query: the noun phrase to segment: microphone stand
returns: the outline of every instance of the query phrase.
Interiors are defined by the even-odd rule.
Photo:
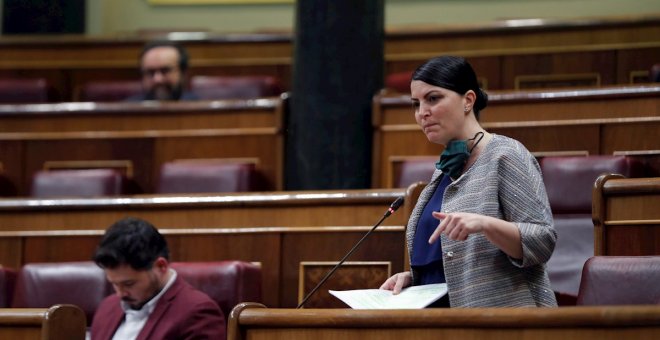
[[[400,196],[393,202],[385,213],[379,221],[358,241],[340,261],[336,264],[310,292],[304,298],[298,305],[295,309],[300,309],[307,301],[327,280],[346,260],[373,231],[387,218],[393,213],[402,205],[404,201],[404,197]]]

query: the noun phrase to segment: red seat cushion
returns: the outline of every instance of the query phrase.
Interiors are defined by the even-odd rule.
[[[35,174],[33,178],[31,195],[35,197],[94,197],[118,195],[129,193],[127,188],[129,187],[127,179],[118,171],[114,169],[83,169],[81,170],[70,170],[40,171]]]
[[[585,263],[577,301],[577,305],[621,305],[660,304],[660,260],[660,256],[596,256],[591,258]]]
[[[41,78],[36,78],[34,79],[0,79],[0,103],[4,103],[8,104],[13,103],[46,103],[51,101],[51,91],[45,79]]]
[[[159,193],[197,193],[220,192],[239,192],[255,190],[259,188],[259,178],[254,163],[245,163],[219,162],[211,160],[209,161],[177,161],[164,163],[161,168],[158,190]]]
[[[279,96],[283,91],[282,85],[277,78],[270,76],[193,76],[191,79],[191,92],[195,93],[200,99],[214,100],[225,99],[249,99],[274,96]]]
[[[130,80],[126,81],[116,80],[118,81],[104,81],[90,82],[85,84],[78,90],[77,99],[79,101],[104,102],[111,102],[122,101],[134,95],[140,94],[142,91],[142,85],[140,81],[134,81]]]
[[[171,267],[176,270],[181,277],[195,288],[207,294],[212,299],[217,302],[220,308],[225,315],[227,321],[231,309],[240,302],[262,302],[261,281],[261,270],[259,266],[251,263],[239,261],[219,261],[217,262],[175,262],[171,263]]]
[[[105,277],[103,270],[90,260],[83,262],[49,263],[34,263],[24,265],[18,273],[12,307],[17,308],[45,308],[57,304],[72,304],[78,306],[85,312],[88,324],[90,324],[97,306],[106,296],[112,293],[112,289]]]

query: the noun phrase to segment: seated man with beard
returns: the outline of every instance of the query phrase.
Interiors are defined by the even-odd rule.
[[[142,77],[142,81],[143,93],[129,97],[125,101],[162,100],[195,100],[200,99],[193,93],[185,91],[185,82],[188,65],[188,54],[184,47],[174,42],[166,41],[157,41],[146,44],[140,56],[140,70]]]
[[[135,218],[124,218],[111,226],[105,233],[93,257],[94,261],[103,269],[108,280],[112,285],[116,293],[104,299],[96,310],[91,327],[91,340],[125,339],[225,339],[225,323],[223,314],[216,303],[204,293],[195,289],[178,276],[176,271],[170,267],[168,246],[164,237],[149,222]]]

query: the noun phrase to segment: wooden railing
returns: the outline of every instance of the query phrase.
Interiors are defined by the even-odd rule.
[[[0,308],[0,339],[25,340],[81,340],[85,339],[85,332],[86,328],[85,315],[81,309],[72,305],[56,305],[49,308]]]
[[[567,340],[578,339],[619,339],[623,338],[654,339],[660,332],[660,306],[626,306],[535,308],[442,308],[415,310],[358,310],[336,309],[280,309],[266,308],[257,304],[240,304],[229,315],[228,340],[325,339],[329,340],[340,339],[433,339],[559,339]]]
[[[619,175],[603,175],[597,179],[593,190],[592,211],[594,226],[594,249],[595,255],[621,256],[652,255],[660,255],[660,178],[624,178]]]

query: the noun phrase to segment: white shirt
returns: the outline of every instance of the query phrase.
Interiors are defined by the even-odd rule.
[[[112,340],[132,340],[136,339],[162,295],[169,289],[174,282],[177,276],[177,272],[170,268],[169,270],[172,275],[162,290],[155,296],[138,310],[131,309],[127,302],[120,301],[120,304],[125,313],[125,317],[113,336]]]

